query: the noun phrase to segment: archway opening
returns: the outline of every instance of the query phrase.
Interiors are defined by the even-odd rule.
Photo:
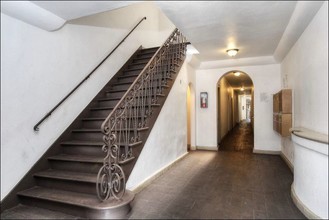
[[[187,103],[187,151],[190,151],[191,149],[191,112],[192,106],[191,101],[192,103],[191,96],[191,84],[189,84],[187,88],[187,95],[186,99]]]
[[[218,150],[244,151],[248,151],[252,152],[254,140],[253,130],[254,124],[254,84],[248,74],[237,70],[233,70],[224,74],[219,80],[217,84],[217,134]]]

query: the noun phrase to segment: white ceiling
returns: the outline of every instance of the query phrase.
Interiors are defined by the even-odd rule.
[[[231,58],[226,54],[226,50],[230,48],[238,48],[239,52],[235,58],[238,61],[262,57],[266,57],[266,63],[270,57],[274,61],[279,62],[283,59],[285,55],[294,44],[317,12],[323,2],[319,1],[227,1],[154,1],[167,17],[172,21],[174,25],[180,29],[187,38],[200,53],[196,55],[200,62],[211,64],[216,60],[223,62],[230,62]],[[68,21],[74,19],[101,12],[112,10],[143,1],[31,1],[36,5]],[[258,58],[256,62],[260,62]]]
[[[295,8],[296,2],[288,1],[283,2],[279,1],[269,1],[265,2],[259,1],[250,2],[246,1],[206,1],[200,2],[196,1],[188,2],[169,2],[162,1],[157,3],[167,16],[177,26],[200,53],[199,57],[200,61],[230,59],[226,54],[226,50],[230,48],[238,48],[239,52],[237,58],[264,56],[273,55],[292,14]]]
[[[30,1],[35,4],[49,11],[66,20],[70,20],[82,17],[93,14],[116,9],[136,3],[142,1]]]

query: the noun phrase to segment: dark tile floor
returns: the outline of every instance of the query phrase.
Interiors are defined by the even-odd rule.
[[[249,124],[243,124],[234,129],[223,141],[219,152],[201,151],[194,151],[190,153],[137,195],[132,203],[132,211],[126,218],[133,219],[175,219],[179,218],[194,219],[212,218],[217,219],[305,219],[304,215],[294,205],[290,196],[290,189],[293,179],[293,175],[280,156],[262,155],[252,154],[252,135]],[[43,210],[34,210],[30,217],[34,219],[43,219],[47,218],[56,219],[63,218],[73,219],[76,217],[61,215],[57,212],[47,213]],[[10,212],[6,212],[8,218],[20,218],[20,213],[27,211],[25,207],[19,207]],[[0,218],[6,218],[3,212]]]
[[[223,139],[218,152],[200,151],[192,152],[163,175],[138,194],[133,202],[129,219],[143,218],[157,219],[161,218],[170,219],[182,218],[195,219],[207,218],[224,219],[305,219],[304,215],[294,205],[290,196],[290,189],[293,179],[293,175],[280,156],[252,154],[253,144],[253,134],[250,124],[244,122],[237,126]]]
[[[242,122],[233,128],[224,138],[219,145],[219,150],[222,151],[238,151],[242,152],[251,153],[253,149],[254,141],[252,128],[250,123],[246,123],[246,121],[242,121]]]

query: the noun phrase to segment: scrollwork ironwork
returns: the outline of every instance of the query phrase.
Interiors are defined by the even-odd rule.
[[[152,115],[154,106],[158,101],[158,97],[163,91],[163,86],[168,84],[167,78],[171,77],[171,71],[176,67],[172,64],[179,63],[178,59],[182,59],[185,55],[186,48],[185,37],[176,28],[169,37],[157,51],[123,96],[119,102],[105,120],[101,127],[102,133],[104,134],[103,141],[105,143],[102,149],[106,154],[103,164],[98,173],[96,187],[98,198],[103,201],[107,200],[112,197],[118,199],[123,197],[125,190],[125,175],[120,165],[126,161],[133,158],[133,151],[131,145],[140,141],[140,131],[147,126],[147,121]]]

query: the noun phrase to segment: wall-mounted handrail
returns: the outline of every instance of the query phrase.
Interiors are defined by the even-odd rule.
[[[67,98],[79,88],[81,84],[82,84],[98,69],[107,59],[107,58],[111,56],[114,52],[126,39],[139,25],[143,20],[146,20],[146,17],[143,17],[134,27],[119,43],[101,62],[80,82],[71,92],[67,95],[52,109],[33,127],[34,131],[38,131],[39,129],[39,127],[38,126],[56,110]]]

